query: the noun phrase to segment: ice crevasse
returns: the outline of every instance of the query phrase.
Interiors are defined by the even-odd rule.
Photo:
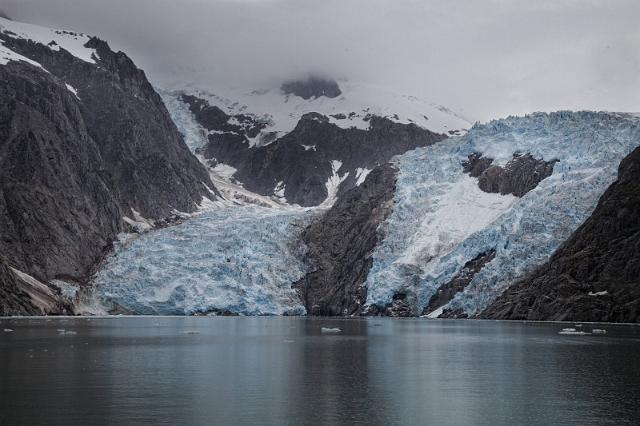
[[[302,229],[309,213],[302,209],[280,210],[254,206],[237,206],[206,212],[179,225],[158,230],[146,234],[119,248],[95,278],[96,295],[108,309],[117,309],[138,314],[183,315],[226,311],[251,315],[305,314],[305,309],[292,287],[290,283],[304,274],[301,248],[291,243]]]
[[[496,249],[496,257],[478,272],[468,286],[451,300],[445,308],[463,311],[470,316],[479,312],[508,286],[548,258],[593,211],[600,196],[616,178],[619,162],[640,143],[640,120],[632,115],[596,112],[558,112],[554,113],[537,113],[523,117],[511,117],[475,126],[464,136],[425,148],[420,148],[395,158],[399,169],[394,211],[382,226],[385,237],[373,253],[373,265],[367,280],[367,303],[382,306],[390,303],[395,293],[412,294],[420,312],[438,288],[452,279],[468,261],[491,249]],[[493,165],[505,165],[516,153],[529,154],[538,159],[557,160],[552,175],[541,181],[536,188],[521,197],[482,192],[476,180],[463,172],[462,162],[475,153],[494,159]]]

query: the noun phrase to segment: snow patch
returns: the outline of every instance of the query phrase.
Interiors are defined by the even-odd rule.
[[[342,166],[342,162],[338,160],[331,160],[332,175],[328,179],[325,185],[327,192],[327,197],[320,206],[324,208],[332,206],[335,202],[337,198],[337,193],[340,185],[349,175],[349,171],[343,175],[339,175],[339,171]]]
[[[77,90],[72,86],[67,83],[65,83],[66,88],[72,93],[73,93],[75,97],[79,100],[81,99],[78,96]]]
[[[188,84],[176,84],[173,89],[183,91],[208,101],[210,105],[219,107],[229,115],[246,114],[255,120],[268,124],[251,142],[252,146],[264,145],[262,137],[274,131],[279,138],[295,129],[302,116],[313,111],[326,116],[330,122],[341,128],[355,128],[367,130],[370,126],[370,117],[374,115],[387,118],[392,121],[405,124],[411,123],[437,133],[454,134],[462,134],[471,127],[471,123],[442,106],[425,101],[413,96],[409,96],[390,91],[380,86],[357,82],[341,81],[339,84],[343,94],[335,98],[319,97],[306,100],[294,95],[285,95],[278,88],[248,91],[243,88],[230,88],[218,87],[207,90],[190,89]]]
[[[436,319],[443,313],[444,309],[444,307],[442,306],[440,307],[426,315],[427,318],[432,319]]]
[[[219,163],[213,168],[213,172],[222,177],[229,179],[231,179],[233,176],[237,171],[238,170],[229,165],[221,163]]]
[[[42,69],[46,72],[49,72],[43,68],[41,64],[28,58],[17,53],[5,46],[1,39],[0,41],[0,65],[5,65],[12,61],[21,61],[25,62]]]
[[[154,225],[153,221],[145,218],[138,212],[135,209],[131,208],[132,214],[133,212],[134,217],[133,219],[126,216],[123,217],[123,220],[138,232],[142,233],[152,229]]]
[[[368,175],[371,171],[371,169],[365,168],[357,168],[356,171],[356,186],[360,186],[365,180]]]
[[[285,185],[284,181],[279,181],[274,189],[274,195],[280,198],[284,198],[285,191],[286,189],[286,183]]]

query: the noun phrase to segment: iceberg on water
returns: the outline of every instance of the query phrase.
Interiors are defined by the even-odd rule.
[[[433,294],[459,272],[467,261],[488,250],[496,249],[495,258],[476,274],[468,286],[444,307],[462,310],[470,315],[478,313],[508,286],[548,258],[592,212],[605,189],[616,179],[619,162],[640,143],[640,120],[632,115],[591,112],[558,112],[549,114],[537,113],[524,117],[513,117],[475,126],[464,136],[412,151],[397,157],[395,161],[399,169],[394,210],[383,227],[385,237],[373,254],[373,265],[366,282],[368,304],[386,305],[398,291],[416,295],[420,309],[424,308]],[[504,166],[516,153],[527,154],[546,161],[558,160],[551,176],[541,181],[537,187],[520,198],[509,195],[483,193],[477,186],[477,180],[463,173],[462,163],[473,152],[495,159],[493,164]]]
[[[581,331],[576,331],[576,329],[564,329],[560,331],[559,330],[558,334],[563,335],[587,335],[592,334],[587,332]]]

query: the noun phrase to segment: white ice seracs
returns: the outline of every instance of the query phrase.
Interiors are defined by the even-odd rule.
[[[250,315],[277,314],[303,314],[305,310],[291,284],[303,276],[305,270],[301,254],[291,242],[302,229],[309,214],[305,209],[277,209],[248,206],[239,206],[206,212],[179,225],[158,230],[144,235],[125,246],[119,247],[96,277],[95,286],[98,298],[107,306],[118,306],[138,314],[189,314],[214,310],[225,310]]]
[[[396,158],[399,169],[394,211],[383,226],[386,237],[373,253],[373,265],[366,282],[369,304],[386,305],[395,292],[412,292],[418,296],[420,308],[424,307],[437,289],[451,279],[467,261],[488,250],[496,249],[496,256],[474,278],[468,287],[451,301],[445,308],[460,309],[471,315],[480,311],[512,282],[546,260],[590,214],[604,190],[615,180],[619,162],[640,143],[640,119],[624,114],[581,112],[559,112],[550,114],[538,113],[522,118],[513,117],[475,126],[465,136],[407,153]],[[553,174],[522,198],[484,193],[477,188],[476,180],[463,173],[461,163],[475,151],[495,159],[494,164],[505,165],[515,152],[528,153],[547,161],[557,159]]]

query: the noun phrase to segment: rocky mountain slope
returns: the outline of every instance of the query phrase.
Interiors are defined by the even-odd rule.
[[[366,300],[366,287],[363,286],[372,263],[370,254],[377,244],[383,237],[380,226],[391,212],[397,170],[388,164],[374,168],[361,185],[344,192],[332,207],[309,225],[302,236],[302,240],[307,248],[305,257],[310,269],[302,279],[294,284],[301,296],[308,314],[329,316],[352,315],[363,313]]]
[[[503,319],[586,321],[637,322],[640,318],[640,147],[636,149],[620,163],[617,179],[602,196],[592,214],[554,254],[549,261],[510,287],[479,315],[484,318]]]
[[[275,196],[291,204],[310,206],[333,202],[337,194],[359,185],[373,168],[390,160],[393,156],[421,146],[427,146],[453,135],[462,133],[469,124],[444,108],[427,104],[417,99],[386,93],[375,87],[364,87],[347,83],[343,91],[335,81],[311,77],[307,79],[287,82],[278,90],[253,92],[248,96],[234,94],[240,101],[232,103],[225,98],[202,92],[177,95],[188,105],[195,118],[207,133],[208,142],[199,152],[214,166],[231,168],[233,178],[252,191],[265,196]],[[385,107],[380,107],[379,102],[389,102]]]
[[[448,142],[414,150],[397,158],[399,172],[393,210],[385,224],[385,239],[377,245],[373,255],[373,264],[366,283],[368,304],[384,307],[400,295],[413,302],[411,309],[413,315],[464,317],[477,315],[508,287],[546,261],[590,215],[604,191],[615,180],[619,162],[640,144],[640,121],[631,115],[587,112],[560,112],[509,118],[475,126],[465,136]],[[481,158],[491,159],[480,165],[471,164]]]
[[[82,283],[118,233],[132,229],[136,222],[162,220],[178,212],[193,212],[205,197],[214,198],[210,188],[214,188],[205,169],[186,147],[161,100],[144,75],[123,52],[113,52],[104,41],[81,34],[44,28],[15,22],[0,18],[0,130],[0,251],[8,265],[45,284],[54,278]]]
[[[376,166],[361,183],[339,194],[332,206],[309,209],[276,206],[216,212],[212,217],[137,239],[135,247],[125,247],[99,274],[97,299],[118,304],[140,313],[236,312],[242,314],[383,315],[395,316],[468,317],[477,315],[507,288],[544,263],[590,215],[604,191],[615,180],[619,161],[640,144],[640,120],[630,115],[586,112],[561,112],[504,119],[473,127],[465,136],[453,138],[394,157],[391,165]],[[151,276],[151,280],[140,276],[140,270]],[[226,229],[212,231],[218,223]]]

